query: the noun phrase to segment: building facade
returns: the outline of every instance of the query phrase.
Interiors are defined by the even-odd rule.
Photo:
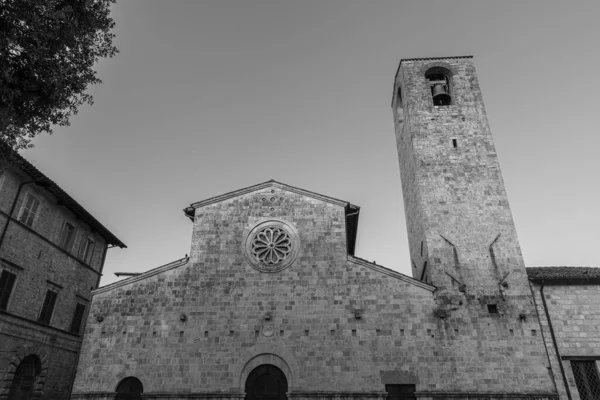
[[[98,287],[105,256],[108,246],[126,246],[55,183],[17,153],[2,146],[0,163],[0,399],[68,399],[74,377],[84,324],[90,307],[91,291]]]
[[[558,387],[554,355],[549,353],[546,331],[522,258],[473,62],[470,57],[443,58],[402,60],[395,77],[392,104],[410,246],[412,278],[354,256],[359,207],[347,202],[277,182],[270,181],[192,204],[184,210],[193,223],[191,256],[95,290],[71,399],[177,399],[391,399],[560,399],[565,391]]]

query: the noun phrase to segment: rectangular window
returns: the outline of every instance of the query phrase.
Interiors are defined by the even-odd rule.
[[[571,364],[577,387],[581,400],[593,400],[600,399],[600,379],[595,360],[572,360]]]
[[[70,330],[70,332],[75,333],[79,333],[81,328],[81,324],[83,319],[83,317],[85,310],[85,305],[78,303],[75,310]]]
[[[22,207],[20,216],[19,216],[18,220],[28,226],[31,227],[38,212],[40,201],[34,196],[29,193],[26,196],[23,207]]]
[[[75,229],[74,226],[67,222],[65,222],[62,229],[59,244],[60,247],[66,250],[68,250],[72,242],[72,241],[74,234]]]
[[[8,305],[8,301],[12,292],[16,278],[17,276],[5,270],[3,270],[0,275],[0,310],[6,310]]]
[[[86,238],[88,239],[83,240],[80,247],[79,258],[83,261],[88,264],[90,264],[95,244],[94,240],[90,238]]]
[[[416,399],[414,392],[415,392],[416,385],[406,384],[389,384],[384,386],[387,393],[387,400],[412,400]]]
[[[53,311],[56,301],[57,297],[57,293],[53,291],[48,290],[46,294],[40,315],[37,321],[45,324],[49,324],[50,322]]]

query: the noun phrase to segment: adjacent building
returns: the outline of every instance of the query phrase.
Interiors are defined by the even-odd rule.
[[[54,182],[16,152],[2,146],[0,150],[0,399],[68,399],[73,381],[85,322],[90,308],[91,291],[97,288],[101,276],[107,249],[114,246],[125,247],[123,243]]]

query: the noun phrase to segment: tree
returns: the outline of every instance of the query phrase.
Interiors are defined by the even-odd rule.
[[[112,44],[114,35],[111,31],[115,24],[110,15],[110,6],[116,0],[0,0],[0,139],[15,149],[31,147],[31,139],[43,132],[52,133],[52,125],[69,126],[69,117],[77,113],[79,107],[84,103],[93,104],[93,97],[85,91],[89,85],[100,83],[93,66],[101,58],[113,57],[118,51]]]

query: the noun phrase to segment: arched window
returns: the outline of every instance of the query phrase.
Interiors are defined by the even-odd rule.
[[[140,400],[143,392],[143,386],[140,380],[134,377],[127,377],[120,382],[117,387],[117,395],[115,400]]]
[[[245,390],[246,388],[246,400],[288,400],[286,395],[288,388],[287,380],[282,370],[273,365],[264,364],[257,367],[251,372],[246,381]]]
[[[450,105],[452,101],[451,92],[451,73],[448,69],[441,67],[433,67],[426,71],[425,76],[428,80],[432,96],[433,104],[436,106],[446,106]]]
[[[41,364],[39,358],[35,355],[29,355],[22,360],[17,369],[13,378],[8,396],[8,400],[28,400],[32,398],[35,390],[36,378],[41,374]]]

